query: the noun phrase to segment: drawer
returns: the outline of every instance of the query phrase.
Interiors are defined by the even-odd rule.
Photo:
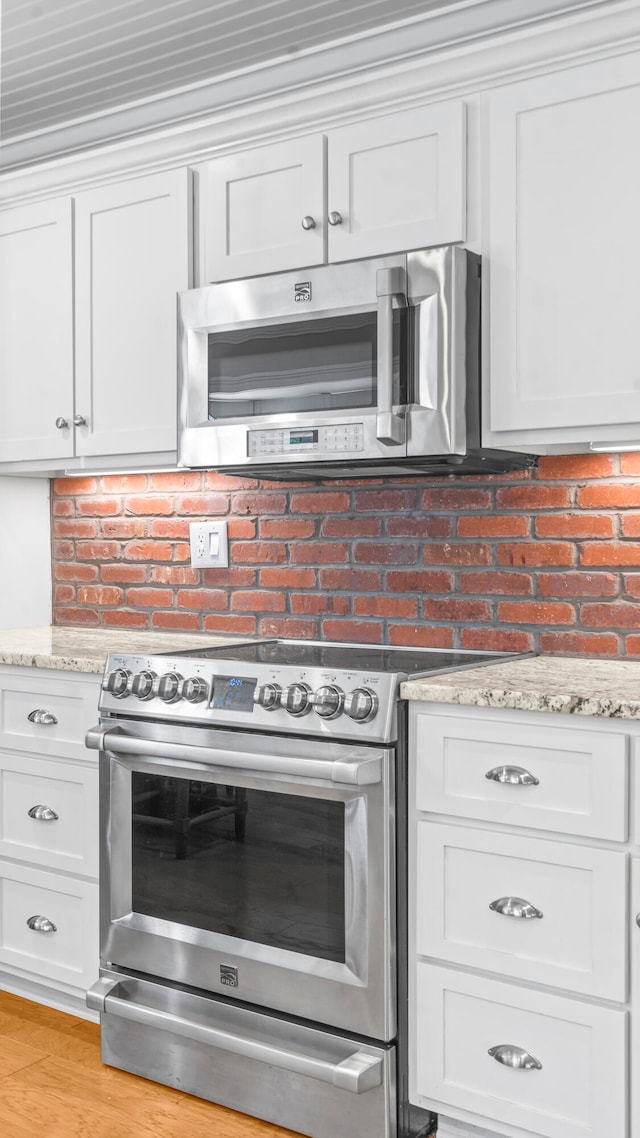
[[[35,759],[28,755],[8,755],[0,752],[0,856],[14,858],[51,868],[97,878],[98,872],[98,769],[88,764],[70,764],[51,759]]]
[[[100,683],[98,678],[92,681],[43,676],[37,677],[27,669],[21,669],[19,674],[0,674],[0,747],[29,752],[38,755],[56,755],[95,762],[95,758],[84,746],[85,733],[97,720]],[[42,712],[36,722],[28,717],[35,712]]]
[[[627,986],[627,855],[533,838],[525,838],[423,821],[418,824],[414,884],[416,915],[416,947],[419,954],[607,999],[625,1002]]]
[[[31,868],[0,862],[0,967],[15,968],[48,981],[58,981],[84,990],[96,979],[99,964],[98,923],[98,885],[60,876]],[[54,926],[50,931],[38,931],[27,924],[34,917],[44,918]]]
[[[480,1123],[492,1120],[550,1138],[626,1138],[626,1012],[461,973],[429,964],[417,965],[415,1047],[410,1073],[410,1098],[420,1105],[472,1112]],[[524,1051],[541,1066],[528,1068],[505,1065],[489,1053],[495,1047],[507,1047],[522,1059]]]
[[[627,838],[627,737],[593,728],[561,727],[515,723],[495,717],[471,717],[430,714],[413,704],[410,711],[411,754],[415,767],[417,810],[621,841]],[[509,767],[508,776],[520,781],[504,782],[486,776]]]

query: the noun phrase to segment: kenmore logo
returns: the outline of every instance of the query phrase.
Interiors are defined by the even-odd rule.
[[[295,297],[295,302],[310,301],[312,296],[312,288],[310,280],[304,282],[294,283]]]
[[[238,987],[238,971],[237,967],[225,964],[220,964],[220,982],[224,985],[234,987]]]

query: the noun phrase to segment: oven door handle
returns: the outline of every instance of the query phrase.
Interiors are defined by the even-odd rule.
[[[193,1022],[182,1017],[120,997],[116,994],[120,985],[117,981],[104,984],[98,994],[98,1006],[103,1013],[115,1015],[136,1023],[170,1032],[191,1040],[298,1074],[314,1078],[355,1094],[361,1094],[381,1085],[383,1077],[382,1058],[359,1050],[334,1063],[287,1049],[271,1042],[250,1037],[237,1036],[230,1032]]]
[[[299,779],[314,778],[339,784],[362,785],[378,784],[382,778],[382,752],[373,752],[366,756],[348,755],[341,759],[329,760],[261,754],[250,752],[233,753],[195,745],[151,740],[144,737],[130,736],[122,732],[120,728],[106,728],[99,726],[90,729],[86,736],[86,746],[92,749],[142,756],[211,764],[218,767],[281,774]]]

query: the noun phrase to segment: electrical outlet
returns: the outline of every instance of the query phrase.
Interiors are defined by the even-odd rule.
[[[190,535],[191,565],[196,568],[211,567],[228,567],[229,562],[228,553],[228,534],[226,521],[218,521],[214,522],[192,522],[189,527]]]

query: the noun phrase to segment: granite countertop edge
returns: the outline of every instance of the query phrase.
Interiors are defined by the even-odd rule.
[[[640,661],[583,657],[534,656],[486,664],[480,667],[406,681],[401,687],[401,696],[407,700],[475,707],[546,712],[580,716],[640,720]]]
[[[243,643],[256,638],[226,636],[204,633],[189,633],[168,631],[70,628],[64,625],[38,628],[0,629],[0,664],[5,665],[100,675],[104,672],[107,656],[112,652],[150,653],[173,652],[193,648]]]
[[[541,691],[489,688],[479,688],[457,691],[429,681],[408,681],[403,684],[401,692],[403,698],[416,701],[516,710],[537,711],[576,715],[640,720],[640,700],[633,701],[608,697],[580,695],[556,695]]]

